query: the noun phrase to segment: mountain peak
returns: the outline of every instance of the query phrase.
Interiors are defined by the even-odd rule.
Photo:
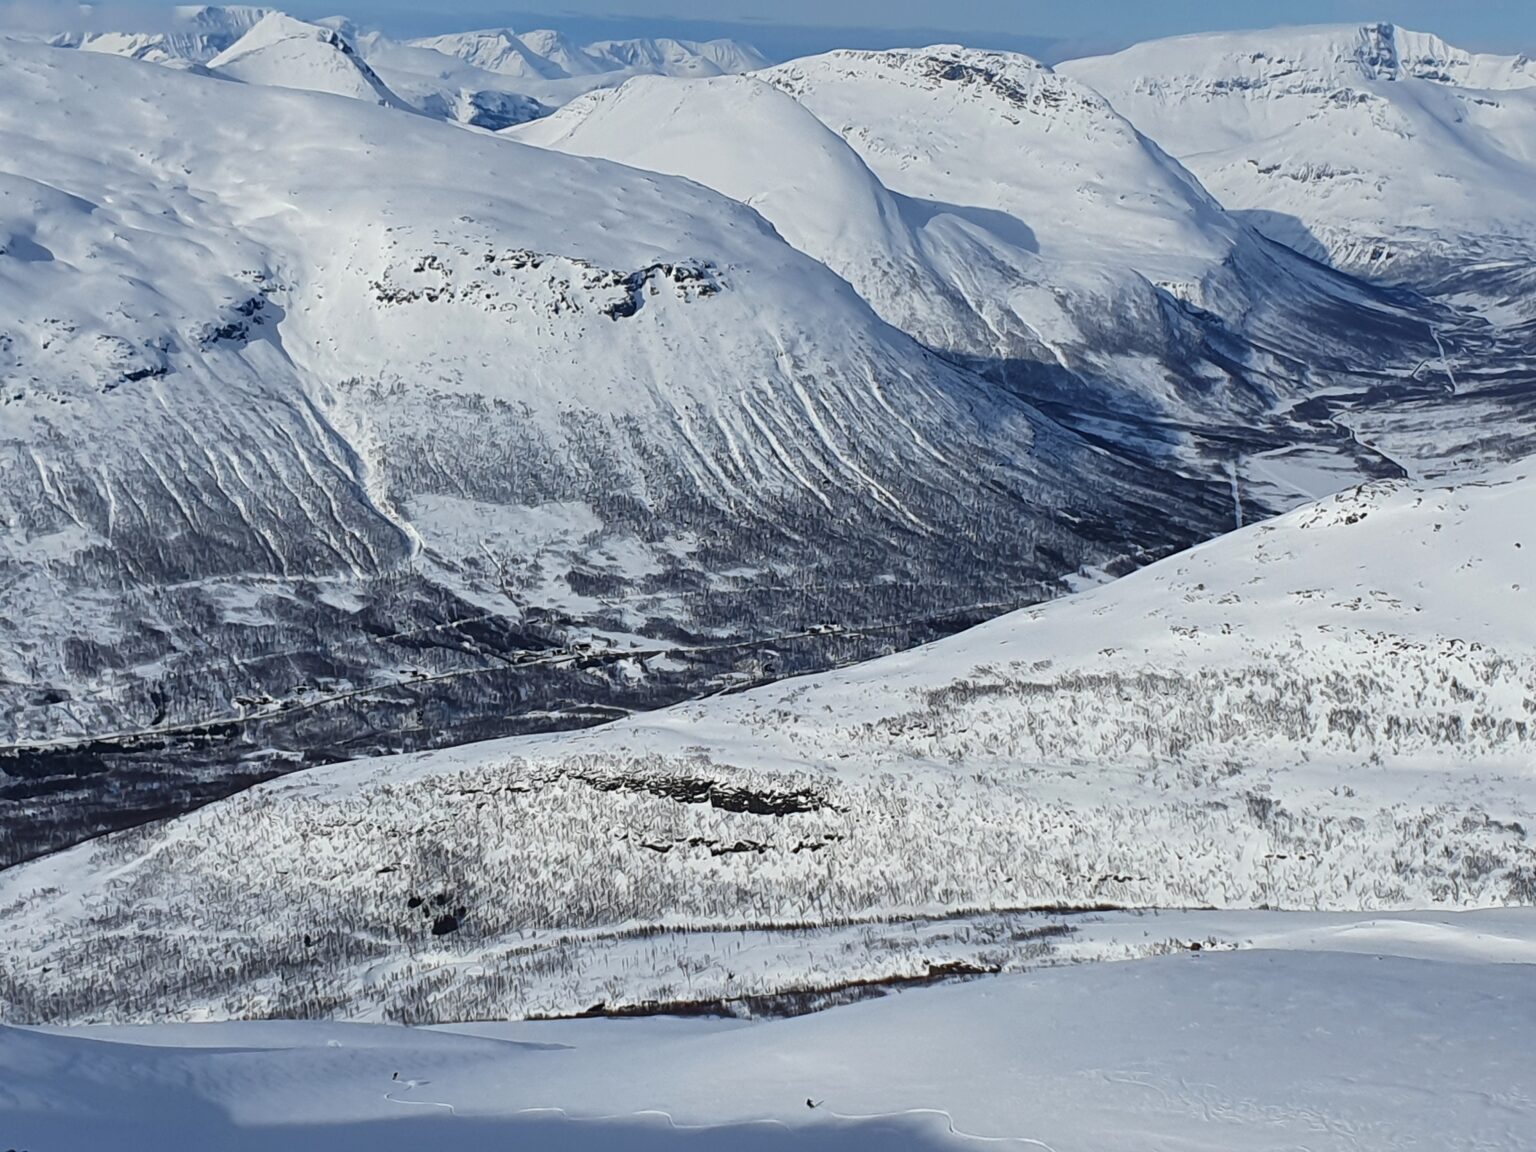
[[[231,50],[230,55],[252,51],[294,37],[313,39],[328,45],[351,51],[339,34],[333,29],[299,20],[279,11],[268,11]]]
[[[329,93],[355,98],[390,107],[406,107],[336,29],[300,21],[281,12],[270,12],[230,47],[210,61],[208,67],[216,73],[248,83]]]

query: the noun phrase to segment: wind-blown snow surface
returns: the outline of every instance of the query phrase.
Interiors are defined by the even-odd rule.
[[[1529,1073],[1536,1022],[1528,965],[1435,962],[1400,959],[1385,957],[1276,952],[1172,957],[1146,962],[1061,969],[909,994],[804,1018],[747,1024],[668,1020],[485,1025],[447,1031],[327,1024],[286,1023],[49,1031],[0,1030],[0,1138],[23,1149],[150,1151],[178,1148],[416,1151],[423,1148],[636,1149],[850,1150],[928,1152],[984,1146],[1069,1152],[1109,1149],[1358,1152],[1427,1147],[1523,1152],[1536,1123]]]
[[[1449,292],[1479,290],[1484,298],[1528,295],[1536,225],[1536,67],[1529,59],[1471,55],[1431,36],[1383,24],[1191,36],[1142,44],[1115,55],[1064,63],[1058,69],[1104,93],[1119,111],[1191,168],[1226,207],[1247,210],[1258,228],[1305,253],[1371,276]],[[1505,278],[1524,269],[1523,287]]]
[[[150,750],[168,729],[262,715],[291,728],[277,739],[242,729],[214,755],[228,759],[278,746],[354,750],[453,738],[457,725],[565,703],[512,661],[566,651],[574,633],[601,629],[643,655],[596,657],[571,673],[578,699],[641,702],[700,685],[679,651],[789,637],[770,652],[713,654],[714,675],[748,657],[787,671],[806,660],[805,625],[837,617],[879,650],[937,618],[1048,595],[1064,573],[1217,531],[1228,516],[1212,486],[1129,465],[1061,430],[1019,399],[935,357],[877,319],[842,279],[785,244],[757,214],[692,183],[518,145],[355,100],[229,82],[94,54],[0,42],[0,361],[7,383],[0,415],[0,499],[8,546],[0,652],[6,738],[23,743],[22,775],[48,775],[50,742],[149,732]]]
[[[585,731],[321,769],[273,783],[172,822],[78,848],[0,875],[0,991],[17,1019],[161,1018],[166,1014],[377,1013],[419,1021],[581,1010],[593,1003],[726,999],[931,973],[940,922],[910,936],[879,926],[894,920],[1045,906],[1380,909],[1536,902],[1536,779],[1529,768],[1536,735],[1536,547],[1529,538],[1533,475],[1520,471],[1441,489],[1395,482],[1351,492],[1213,542],[1113,583],[900,656]],[[1041,926],[1001,918],[976,927],[980,946],[951,960],[988,968],[1037,952]],[[744,956],[732,932],[767,934]],[[804,934],[832,930],[827,947]]]

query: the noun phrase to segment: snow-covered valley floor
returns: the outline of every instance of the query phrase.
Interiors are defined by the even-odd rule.
[[[1250,912],[1205,917],[1205,934],[1258,940],[1260,950],[1187,952],[1128,963],[1081,963],[905,993],[789,1020],[583,1020],[416,1029],[379,1025],[278,1022],[91,1029],[0,1029],[0,1146],[46,1152],[282,1149],[387,1152],[427,1149],[949,1149],[978,1145],[1084,1152],[1191,1150],[1529,1149],[1536,1134],[1536,1084],[1529,1071],[1536,1002],[1529,994],[1536,950],[1536,912],[1506,911],[1367,920]]]

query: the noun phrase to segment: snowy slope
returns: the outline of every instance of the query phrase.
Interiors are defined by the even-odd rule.
[[[464,737],[462,723],[506,723],[507,701],[549,717],[602,715],[593,702],[640,706],[707,684],[885,651],[944,622],[1046,595],[1080,567],[1210,534],[1226,522],[1225,494],[1125,463],[1063,432],[1021,401],[934,357],[876,319],[842,280],[787,245],[754,213],[694,184],[518,145],[357,102],[217,80],[85,53],[7,44],[0,79],[0,275],[5,554],[4,729],[29,776],[12,795],[38,795],[36,777],[68,779],[103,750],[65,746],[105,735],[144,753],[151,776],[184,753],[195,766],[225,757],[267,772],[273,747],[335,755]],[[570,646],[596,629],[640,656],[582,659]],[[850,627],[845,639],[808,638],[805,627],[835,617]],[[71,805],[51,803],[27,819],[33,830],[70,815]]]
[[[761,995],[874,973],[886,977],[930,971],[889,919],[1037,907],[1266,907],[1345,910],[1531,904],[1536,898],[1536,784],[1528,768],[1536,736],[1536,552],[1529,538],[1533,474],[1522,468],[1479,482],[1439,488],[1397,483],[1359,489],[1210,543],[1109,584],[898,656],[588,730],[316,770],[261,787],[170,823],[84,846],[0,875],[0,906],[10,910],[0,947],[11,1000],[41,1019],[60,1012],[256,1014],[293,1009],[293,998],[264,982],[276,964],[308,972],[307,1003],[420,1020],[582,1009],[591,1003]],[[1004,922],[966,962],[991,966],[1035,954],[1041,933]],[[732,931],[775,932],[769,965],[730,959]],[[131,943],[120,963],[99,949],[106,936]],[[810,928],[833,932],[837,948],[807,944]],[[947,950],[953,928],[922,945]]]
[[[1484,280],[1511,260],[1528,266],[1536,246],[1536,204],[1528,192],[1536,178],[1536,69],[1529,59],[1470,55],[1434,37],[1383,24],[1204,35],[1141,44],[1118,54],[1062,64],[1058,70],[1094,87],[1141,129],[1186,163],[1228,208],[1246,210],[1257,227],[1306,254],[1373,277],[1431,288],[1454,287],[1456,270],[1481,263]]]
[[[276,1146],[308,1152],[513,1148],[658,1152],[729,1148],[757,1152],[942,1152],[985,1144],[1010,1148],[1361,1152],[1424,1147],[1523,1152],[1536,1121],[1528,1074],[1535,1023],[1527,965],[1428,963],[1380,956],[1263,953],[1172,957],[1138,964],[1084,966],[897,996],[812,1017],[741,1024],[694,1020],[570,1021],[425,1030],[321,1022],[0,1032],[0,1129],[18,1148],[147,1151],[188,1147],[244,1152]]]
[[[388,107],[406,107],[338,32],[273,12],[262,19],[233,45],[210,60],[207,66],[212,73],[249,83],[327,93],[358,99]]]

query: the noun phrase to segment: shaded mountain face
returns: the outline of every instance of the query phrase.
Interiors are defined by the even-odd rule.
[[[879,320],[841,278],[789,246],[753,212],[691,183],[479,136],[384,107],[176,72],[90,54],[7,44],[0,86],[0,290],[4,295],[0,515],[5,525],[3,659],[6,793],[11,855],[316,759],[592,720],[696,691],[888,650],[1053,591],[1078,569],[1142,557],[1218,530],[1231,515],[1223,486],[1156,472],[1084,442],[1017,397],[930,353]],[[99,111],[87,125],[67,113],[87,102]]]
[[[1536,850],[1527,834],[1536,804],[1530,757],[1536,745],[1536,557],[1529,539],[1536,474],[1528,463],[1458,486],[1388,482],[1339,495],[1162,561],[1112,584],[990,622],[920,650],[593,729],[336,766],[270,784],[166,824],[85,846],[0,875],[0,1012],[19,1022],[304,1014],[429,1022],[578,1013],[599,1002],[616,1011],[645,999],[740,997],[741,933],[779,944],[778,962],[750,977],[764,998],[886,963],[880,924],[1018,908],[1184,907],[1379,910],[1529,905],[1536,894]],[[688,968],[674,954],[714,930],[729,961]],[[994,966],[1030,954],[1031,936],[999,933],[985,952]],[[624,941],[639,941],[649,957],[622,966]],[[651,991],[692,972],[671,994]]]
[[[1518,308],[1536,245],[1536,208],[1529,193],[1536,171],[1536,65],[1526,58],[1469,54],[1431,36],[1388,25],[1368,25],[1185,37],[1139,45],[1116,55],[1063,63],[1059,70],[1092,86],[1173,155],[1180,157],[1229,209],[1242,210],[1259,229],[1304,253],[1357,274],[1487,306],[1495,302]]]

